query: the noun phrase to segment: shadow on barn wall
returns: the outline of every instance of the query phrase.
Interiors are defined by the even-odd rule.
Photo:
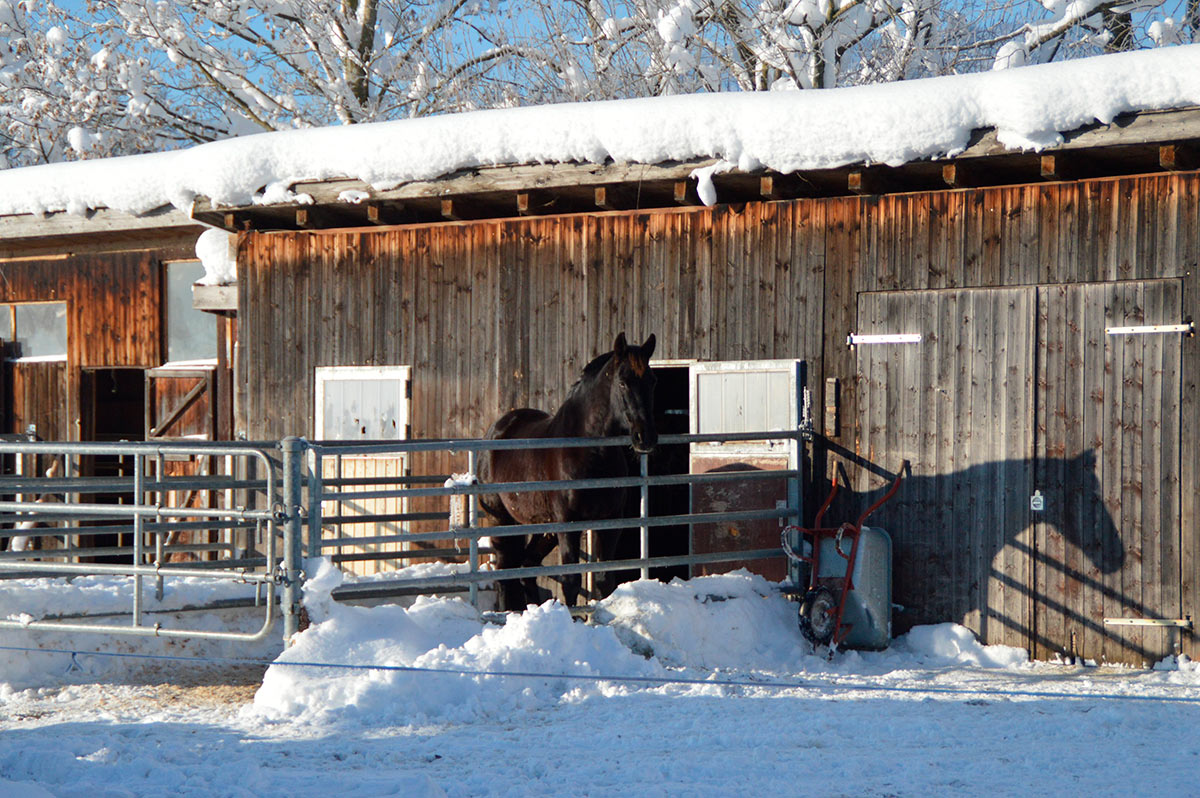
[[[1074,457],[992,461],[945,474],[908,473],[898,493],[867,520],[867,525],[885,528],[893,538],[895,636],[917,625],[952,621],[970,627],[983,641],[1027,648],[1041,659],[1057,655],[1151,663],[1172,652],[1176,643],[1170,631],[1105,626],[1104,617],[1150,618],[1177,617],[1170,603],[1180,590],[1169,573],[1143,571],[1138,529],[1123,535],[1105,501],[1095,452],[1087,449]],[[885,493],[895,474],[826,440],[827,457],[840,472],[839,483],[857,488],[840,491],[824,525],[828,526],[854,519]],[[1030,498],[1037,489],[1043,492],[1044,510],[1032,510]],[[812,508],[827,494],[827,484],[808,499]],[[819,460],[815,473],[828,473]]]

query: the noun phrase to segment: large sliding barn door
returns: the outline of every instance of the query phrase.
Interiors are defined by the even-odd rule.
[[[1113,328],[1171,326],[1181,322],[1182,287],[1178,279],[1104,284],[861,294],[858,333],[910,337],[857,344],[860,452],[873,464],[893,470],[904,457],[912,462],[912,478],[879,518],[895,539],[895,595],[905,610],[897,615],[899,632],[914,624],[952,620],[970,627],[986,642],[1021,646],[1043,658],[1070,653],[1099,661],[1152,662],[1171,652],[1177,630],[1162,623],[1181,618],[1180,421],[1182,338],[1178,332],[1111,333]],[[873,499],[885,479],[864,473],[857,488]]]
[[[1037,589],[1038,593],[1036,655],[1047,658],[1057,652],[1077,653],[1089,659],[1151,663],[1172,652],[1178,629],[1156,624],[1181,618],[1180,409],[1183,336],[1161,327],[1180,324],[1182,312],[1182,280],[1163,280],[1105,284],[1046,287],[1039,291],[1039,481],[1046,505],[1037,520]],[[1142,328],[1131,334],[1114,334],[1110,329]]]
[[[894,600],[905,608],[896,615],[897,634],[916,624],[952,621],[966,625],[987,641],[1027,647],[1032,625],[1030,495],[1033,488],[1033,330],[1036,302],[1029,288],[860,294],[858,334],[920,336],[919,340],[857,344],[860,450],[870,462],[893,471],[907,458],[912,470],[902,491],[871,520],[894,536]],[[864,473],[858,491],[872,491],[858,501],[863,505],[877,497],[887,480]]]

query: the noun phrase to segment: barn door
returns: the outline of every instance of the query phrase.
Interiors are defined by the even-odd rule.
[[[973,629],[984,641],[1028,648],[1032,632],[1032,534],[1029,499],[1033,486],[1034,420],[1033,335],[1036,300],[1033,288],[861,293],[855,341],[859,405],[859,451],[877,470],[858,469],[855,503],[862,510],[880,496],[903,460],[910,460],[911,472],[902,491],[870,520],[893,536],[894,600],[905,608],[895,616],[897,635],[915,624],[955,621]]]
[[[1044,497],[1044,510],[1037,514],[1037,590],[1048,599],[1038,605],[1037,656],[1076,653],[1088,659],[1152,663],[1172,652],[1180,630],[1170,625],[1181,617],[1180,415],[1182,350],[1186,340],[1177,327],[1182,320],[1182,280],[1158,280],[1125,283],[1047,287],[1039,290],[1039,381],[1043,387],[1038,419],[1040,430],[1038,488]]]
[[[215,366],[192,368],[175,368],[171,367],[150,369],[145,371],[145,440],[168,439],[214,440],[216,427],[215,396]]]

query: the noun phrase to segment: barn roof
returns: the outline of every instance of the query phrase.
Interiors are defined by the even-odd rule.
[[[920,190],[1197,167],[1191,156],[1200,134],[1200,44],[983,73],[823,91],[713,94],[494,110],[383,123],[269,133],[205,144],[179,151],[0,171],[0,241],[74,234],[95,230],[131,230],[208,224],[231,229],[284,229],[388,224],[790,197]]]

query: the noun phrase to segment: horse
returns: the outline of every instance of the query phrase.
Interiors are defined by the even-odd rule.
[[[591,360],[554,415],[530,408],[513,409],[490,426],[485,437],[492,440],[532,438],[586,438],[630,435],[633,451],[646,454],[655,448],[658,439],[653,416],[654,376],[649,364],[656,342],[652,333],[641,346],[627,344],[624,332],[616,337],[612,350]],[[625,451],[613,446],[484,451],[480,457],[476,474],[481,484],[532,481],[568,480],[628,476],[629,466]],[[500,525],[555,523],[618,518],[624,513],[626,491],[625,487],[483,494],[479,505]],[[564,565],[579,562],[581,533],[577,532],[492,537],[497,569],[537,565],[558,544]],[[521,611],[536,597],[535,579],[502,581],[499,593],[499,609]],[[581,590],[581,577],[577,574],[562,577],[563,596],[568,605],[574,605]],[[615,548],[617,532],[602,534],[597,559],[606,560]]]

